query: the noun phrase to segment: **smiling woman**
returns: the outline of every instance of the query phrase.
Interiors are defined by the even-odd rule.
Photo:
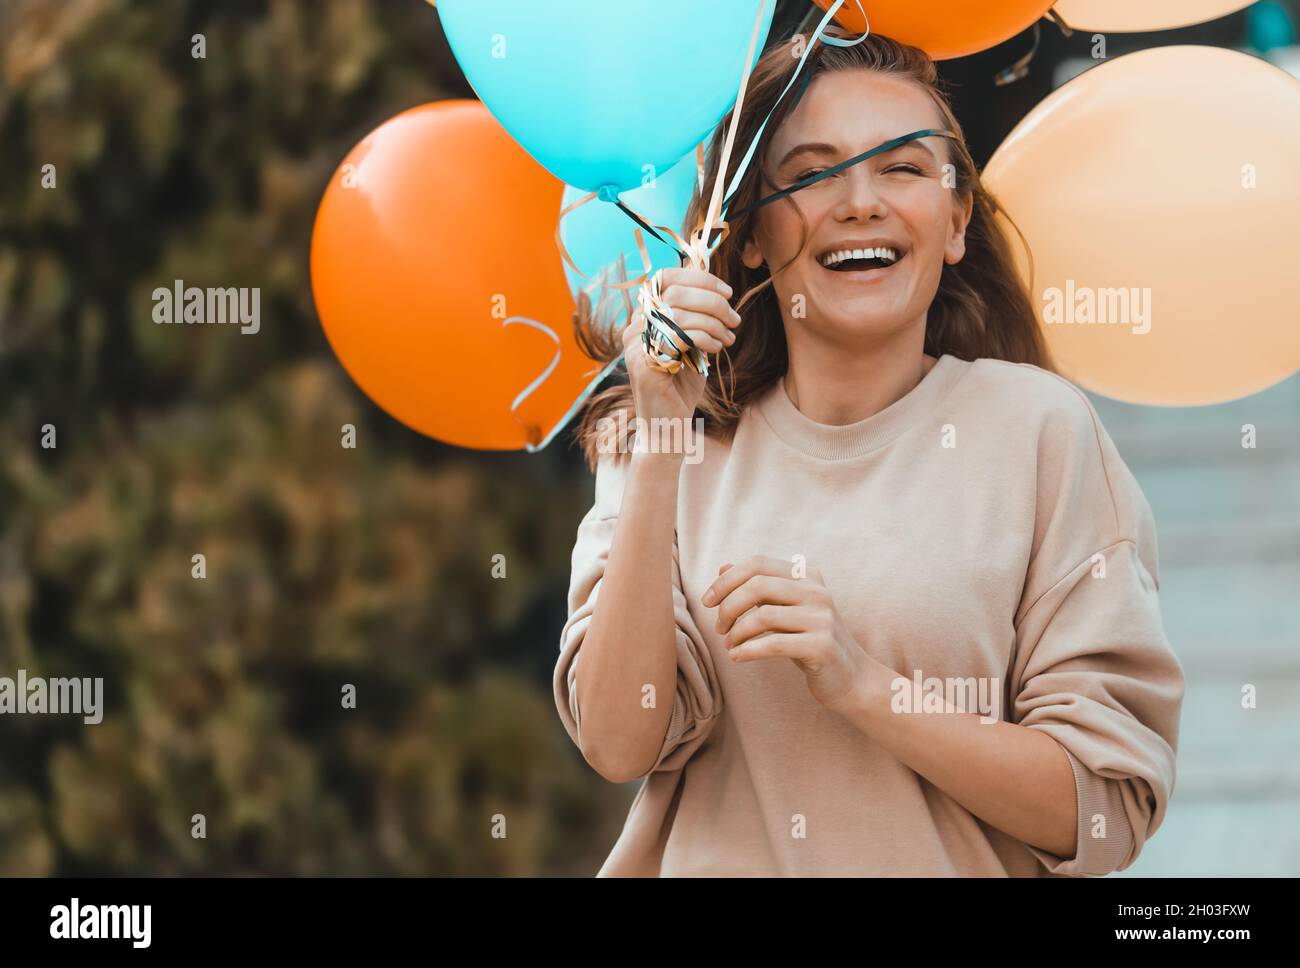
[[[856,46],[817,48],[802,97],[781,103],[733,200],[729,228],[708,271],[664,270],[661,295],[684,335],[705,353],[724,353],[730,366],[662,371],[640,349],[641,315],[616,334],[585,310],[576,322],[580,338],[606,361],[624,351],[629,382],[592,397],[578,433],[596,474],[594,505],[579,526],[554,687],[559,717],[589,763],[610,781],[645,780],[601,875],[934,875],[1021,876],[1102,874],[1129,866],[1162,821],[1172,788],[1184,674],[1161,626],[1152,512],[1085,395],[1049,369],[1035,317],[962,136],[925,53],[874,35]],[[708,436],[697,458],[614,442],[599,431],[611,414],[702,424]],[[797,64],[795,43],[770,50],[757,65],[737,129],[740,144],[751,142]],[[924,682],[960,683],[962,689],[903,702]],[[706,185],[717,173],[721,137],[713,139]],[[999,698],[972,711],[962,695]],[[696,197],[686,223],[693,226],[705,200]]]
[[[734,303],[742,319],[721,367],[716,367],[703,387],[698,409],[708,429],[729,435],[747,405],[783,375],[800,333],[787,330],[813,328],[835,340],[882,337],[898,326],[923,333],[923,350],[932,360],[947,352],[966,361],[988,356],[1052,369],[1028,293],[1016,272],[1009,245],[996,220],[998,214],[1015,225],[984,186],[939,82],[936,67],[924,52],[875,34],[853,47],[814,45],[804,70],[804,94],[781,99],[803,51],[799,37],[769,50],[755,66],[737,128],[736,144],[751,144],[774,105],[756,161],[730,199],[729,234],[713,254],[712,273],[743,295]],[[828,274],[819,260],[831,252],[865,248],[870,242],[900,251],[898,270]],[[577,433],[594,468],[599,418],[632,403],[630,388],[620,385],[593,396]],[[608,362],[623,352],[622,339],[595,313],[582,313],[574,320],[579,340],[597,359]],[[706,157],[706,186],[716,177],[730,115],[721,122]],[[694,226],[707,206],[709,197],[697,193],[684,222]],[[742,159],[734,151],[725,176],[729,186]],[[703,299],[698,290],[687,302]]]

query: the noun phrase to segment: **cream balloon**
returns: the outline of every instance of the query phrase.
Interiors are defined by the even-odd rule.
[[[1009,234],[1051,352],[1062,373],[1084,387],[1119,400],[1146,404],[1199,405],[1239,398],[1271,386],[1300,369],[1300,271],[1295,240],[1300,212],[1300,81],[1264,61],[1232,50],[1198,46],[1172,46],[1145,50],[1097,65],[1053,92],[1021,121],[987,164],[983,179],[1027,238],[1033,257],[1033,279],[1017,235]]]
[[[1123,32],[1138,32],[1179,28],[1223,17],[1249,6],[1254,0],[1135,0],[1058,0],[1053,9],[1071,27],[1076,29]]]

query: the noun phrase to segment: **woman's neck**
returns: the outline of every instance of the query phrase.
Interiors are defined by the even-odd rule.
[[[909,337],[875,347],[868,353],[848,354],[841,348],[827,346],[791,348],[789,367],[784,378],[785,392],[799,411],[814,422],[829,425],[841,425],[855,423],[882,411],[914,389],[937,360],[924,354],[918,340]]]

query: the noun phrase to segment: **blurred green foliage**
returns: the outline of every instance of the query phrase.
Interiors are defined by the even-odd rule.
[[[538,456],[479,454],[445,447],[409,431],[371,405],[338,366],[314,318],[307,251],[316,206],[335,165],[365,133],[408,106],[470,93],[454,67],[432,9],[420,0],[274,0],[212,3],[111,0],[16,0],[0,8],[0,676],[103,676],[106,712],[99,726],[70,715],[0,717],[0,873],[593,873],[621,826],[629,791],[603,782],[582,761],[561,727],[550,692],[575,527],[591,501],[590,478],[566,440]],[[262,332],[246,337],[234,327],[166,327],[152,323],[150,293],[180,277],[189,285],[261,287]],[[358,708],[341,708],[343,684],[356,684]],[[206,555],[207,579],[191,577],[193,554]],[[345,423],[357,426],[357,449],[340,446]],[[191,837],[192,815],[206,815],[207,838]],[[56,427],[57,448],[40,448],[43,425]],[[506,816],[506,839],[491,837],[493,814]],[[505,555],[507,578],[492,578],[492,556]],[[193,35],[204,34],[206,58],[191,57]],[[44,165],[55,165],[56,187],[40,186]]]

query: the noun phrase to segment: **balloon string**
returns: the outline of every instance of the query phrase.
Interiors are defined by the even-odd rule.
[[[1052,20],[1057,26],[1065,37],[1070,37],[1073,33],[1073,28],[1064,19],[1060,13],[1053,8],[1048,10],[1046,16]]]
[[[561,212],[557,221],[554,238],[559,252],[564,263],[568,265],[573,271],[585,281],[592,282],[589,276],[583,272],[573,259],[562,237],[562,228],[565,217],[588,203],[601,196],[601,192],[592,191],[586,194],[576,201],[564,207]],[[616,195],[613,200],[617,201]]]
[[[800,61],[784,89],[765,117],[730,183],[727,198],[723,205],[723,215],[727,213],[743,178],[747,172],[767,126],[776,110],[801,74],[810,55],[819,41],[842,47],[852,47],[864,41],[870,34],[870,26],[860,0],[853,0],[862,14],[867,27],[862,34],[853,40],[832,37],[824,34],[825,28],[846,0],[836,0],[825,13],[815,29],[801,56]],[[800,100],[807,85],[808,77],[799,93]],[[720,168],[720,172],[726,171],[725,162]],[[733,119],[739,115],[738,108],[733,114]]]
[[[557,349],[555,354],[547,368],[517,396],[511,406],[512,411],[516,410],[522,401],[539,387],[554,370],[558,363],[561,355],[559,337],[551,327],[545,324],[527,317],[519,316],[513,316],[503,320],[503,327],[515,323],[519,323],[531,326],[547,334],[556,345]]]
[[[722,192],[737,132],[750,76],[760,23],[756,22],[745,70],[725,138],[708,208],[690,234],[690,240],[681,256],[682,263],[704,271],[708,270],[713,252],[730,234],[730,224],[723,217],[756,154],[764,132],[776,110],[799,78],[816,43],[823,38],[825,28],[843,4],[844,0],[836,0],[820,21],[796,68],[764,118],[732,177],[732,189],[724,199]],[[663,303],[657,274],[638,292],[647,326],[643,339],[645,349],[656,357],[660,365],[674,374],[685,363],[707,378],[709,371],[708,358],[675,323],[672,308]],[[853,41],[828,37],[845,48],[863,41],[869,34],[868,30]],[[642,258],[650,272],[649,259],[642,248]],[[741,303],[756,291],[757,287],[742,297]],[[865,17],[860,0],[854,0]],[[800,97],[808,84],[806,79]]]
[[[622,291],[628,310],[627,289],[644,286],[654,272],[641,230],[647,231],[676,252],[681,262],[707,271],[712,253],[729,234],[729,225],[719,219],[725,214],[740,182],[752,161],[766,126],[806,65],[809,54],[819,40],[833,45],[847,47],[861,43],[870,33],[869,25],[862,35],[852,41],[823,35],[825,27],[847,0],[835,0],[816,27],[794,73],[765,118],[748,148],[732,180],[730,193],[724,198],[721,189],[737,132],[767,3],[775,0],[760,0],[745,64],[724,145],[708,208],[697,222],[688,242],[669,226],[652,226],[646,218],[626,204],[607,186],[599,191],[592,191],[562,209],[556,227],[555,240],[563,261],[580,277],[591,284]],[[564,243],[561,228],[565,217],[597,198],[614,204],[637,225],[634,235],[643,264],[644,273],[635,279],[619,283],[592,280],[576,264]],[[602,368],[583,390],[568,411],[537,444],[528,441],[526,448],[530,453],[544,448],[573,417],[595,389],[625,359],[621,353]],[[558,364],[560,353],[559,349],[546,370],[517,396],[511,407],[512,412],[547,379]],[[698,191],[703,198],[706,182],[703,141],[696,145]],[[523,322],[543,330],[559,345],[559,340],[553,329],[538,321],[513,316],[510,321]],[[702,372],[707,373],[707,358],[701,353]],[[861,0],[851,0],[858,8],[866,19]],[[529,437],[538,436],[537,428],[529,424]],[[670,243],[659,231],[673,238]],[[715,231],[721,232],[716,238],[710,238]]]
[[[700,218],[692,235],[698,237],[706,226],[717,222],[719,214],[725,213],[752,161],[767,125],[805,67],[808,57],[818,41],[844,47],[851,47],[865,40],[870,35],[870,26],[857,38],[850,40],[824,35],[825,28],[845,1],[854,3],[866,19],[861,0],[835,0],[816,27],[790,79],[763,121],[731,181],[729,192],[721,206],[717,206],[717,191],[726,170],[753,64],[753,53],[767,0],[762,0],[751,40],[751,46],[735,104],[708,213]],[[564,208],[560,213],[559,222],[572,212],[597,198],[612,202],[637,225],[674,250],[681,261],[696,261],[691,256],[698,238],[688,242],[669,226],[651,226],[647,219],[624,202],[618,194],[603,189],[591,192]],[[584,280],[592,281],[575,263],[564,242],[560,228],[557,223],[556,242],[564,262]],[[697,182],[700,194],[704,194],[706,178],[703,141],[696,145],[697,165]],[[646,262],[644,275],[619,285],[609,284],[612,288],[632,288],[644,284],[652,270],[652,263]],[[726,238],[724,226],[712,225],[715,230],[721,228],[725,234],[714,240],[697,267],[707,269],[709,255]],[[666,239],[660,232],[670,235],[673,241]]]
[[[736,216],[744,215],[818,183],[868,159],[893,150],[902,145],[922,137],[939,136],[955,140],[959,140],[955,132],[947,129],[923,129],[893,138],[869,150],[806,178],[795,182],[785,188],[774,192],[740,209]]]
[[[707,271],[711,255],[714,229],[719,228],[724,239],[728,231],[726,224],[717,225],[722,209],[722,189],[732,149],[734,145],[768,0],[760,0],[737,96],[726,131],[719,166],[708,205],[679,255],[682,264]],[[659,272],[655,273],[637,294],[648,327],[643,338],[644,347],[674,374],[685,363],[707,378],[709,368],[707,356],[676,323],[672,307],[663,301]],[[638,229],[636,234],[639,250],[648,273],[651,266]],[[623,208],[639,223],[644,223],[628,209]]]
[[[1042,19],[1048,19],[1057,26],[1064,37],[1072,37],[1073,29],[1055,9],[1049,9],[1044,17],[1034,23],[1032,47],[1027,53],[994,75],[995,86],[1006,86],[1025,77],[1039,47],[1041,36]]]
[[[517,412],[520,405],[548,379],[558,365],[562,354],[560,338],[553,328],[539,321],[523,316],[512,316],[503,321],[503,327],[513,324],[528,325],[545,333],[556,344],[556,351],[548,366],[512,402],[510,410],[516,421],[525,428],[526,438],[525,448],[529,452],[536,452],[546,447],[556,435],[572,418],[598,384],[603,381],[619,362],[621,357],[612,361],[603,368],[595,379],[591,380],[560,421],[544,437],[536,425],[524,421]]]
[[[658,240],[676,251],[680,258],[685,258],[685,241],[669,226],[657,225],[652,227],[644,217],[629,207],[616,195],[612,195],[610,201],[630,218],[638,227],[637,232],[643,229],[650,232]],[[601,192],[592,192],[562,209],[557,224],[555,235],[556,246],[564,262],[579,276],[593,286],[597,282],[583,272],[573,259],[562,237],[562,225],[565,217],[582,206],[601,196]],[[631,289],[643,284],[648,279],[651,268],[648,263],[646,274],[620,284],[605,283],[606,287],[620,289]],[[666,240],[660,231],[672,237],[673,241]]]
[[[759,18],[755,23],[745,69],[727,130],[708,208],[690,234],[690,242],[676,247],[682,264],[707,271],[713,251],[730,235],[729,223],[721,218],[735,193],[735,188],[724,198],[722,192],[752,70],[764,6],[760,5]],[[675,323],[672,308],[663,303],[657,274],[641,287],[638,297],[645,315],[647,330],[643,342],[670,372],[676,372],[684,362],[706,377],[709,371],[708,358]],[[795,70],[765,117],[732,178],[732,187],[740,184],[754,158],[763,134],[776,109],[798,80],[811,52],[844,0],[836,0],[818,25]],[[646,273],[653,271],[638,228],[635,233]],[[868,30],[854,40],[827,38],[845,47],[859,43],[869,35]],[[635,212],[620,203],[620,208],[641,227],[649,228]],[[704,182],[701,151],[697,150],[697,170],[702,188]],[[854,0],[865,17],[860,0]]]
[[[1039,47],[1041,36],[1041,21],[1033,23],[1033,39],[1031,49],[1010,65],[1000,70],[993,78],[995,86],[1005,86],[1022,79],[1028,74],[1030,64],[1033,60]]]
[[[707,270],[711,251],[708,238],[721,214],[723,181],[738,128],[745,96],[752,71],[757,44],[767,0],[761,0],[751,35],[750,44],[737,96],[724,142],[717,176],[714,181],[713,189],[708,207],[702,221],[691,234],[691,238],[686,253],[692,265],[696,268]],[[837,0],[837,8],[843,0]]]

